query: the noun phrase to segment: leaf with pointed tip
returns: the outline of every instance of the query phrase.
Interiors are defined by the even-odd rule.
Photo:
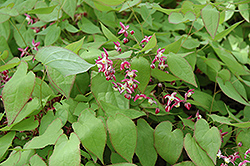
[[[10,132],[0,138],[0,159],[1,159],[9,147],[12,143],[12,139],[13,140],[15,136],[15,132],[11,131],[13,132]]]
[[[20,112],[28,101],[32,93],[33,89],[35,85],[35,74],[31,71],[27,73],[28,66],[26,62],[22,61],[21,62],[17,70],[13,76],[5,85],[2,92],[2,97],[8,121],[8,125],[12,124]]]
[[[135,125],[131,119],[123,115],[118,113],[114,118],[111,116],[109,117],[107,121],[107,125],[110,137],[111,142],[114,148],[118,154],[119,154],[125,159],[129,162],[132,162],[132,159],[135,151],[137,138],[137,134]]]
[[[42,166],[48,166],[46,164],[41,157],[36,154],[30,158],[30,166],[39,166],[37,165]]]
[[[88,63],[73,52],[67,49],[60,47],[53,46],[49,46],[47,47],[43,47],[39,49],[35,57],[36,59],[37,60],[41,62],[45,65],[53,68],[60,72],[64,77],[70,75],[72,75],[85,72],[89,70],[90,68],[94,66],[94,65]]]
[[[172,166],[195,166],[195,164],[193,162],[189,161],[185,161],[174,165]]]
[[[157,40],[155,35],[154,33],[149,41],[142,50],[138,51],[140,52],[147,51],[155,47],[157,43]]]

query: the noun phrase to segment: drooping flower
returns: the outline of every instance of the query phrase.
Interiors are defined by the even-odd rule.
[[[128,43],[130,41],[126,38],[124,38],[123,41],[124,44]]]
[[[18,48],[18,50],[22,52],[20,57],[24,57],[22,56],[27,55],[29,54],[27,50],[28,50],[29,47],[28,46],[24,49],[22,48]]]
[[[250,152],[250,148],[245,152],[244,156],[245,160]]]
[[[147,97],[145,94],[139,94],[141,95],[137,94],[136,95],[134,98],[134,100],[135,102],[138,98],[139,100]]]
[[[128,70],[127,69],[125,77],[128,77],[126,76],[133,78],[135,78],[137,75],[134,73],[139,71],[135,70],[130,70],[132,71]]]
[[[121,44],[117,41],[118,42],[114,42],[115,46],[115,49],[118,51],[116,52],[121,52],[122,51],[120,45]]]
[[[131,65],[128,61],[124,61],[121,63],[120,70],[124,70],[125,68],[128,69],[129,69]]]
[[[223,137],[229,132],[222,132],[222,128],[220,131],[221,136],[221,140],[223,143]]]
[[[180,105],[181,100],[177,97],[176,98],[176,94],[178,93],[174,92],[170,95],[170,94],[165,95],[164,98],[164,99],[168,99],[167,104],[165,108],[165,111],[168,112],[173,108],[171,107],[175,107],[173,106],[177,107],[181,106]],[[170,105],[172,101],[176,102],[170,107]]]
[[[197,121],[198,120],[202,118],[202,117],[199,113],[199,109],[196,114]]]
[[[250,163],[250,161],[246,160],[242,161],[244,162],[240,162],[238,166],[247,166],[247,163]]]
[[[189,96],[190,98],[193,93],[194,95],[194,89],[192,89],[188,90],[185,94],[185,102]]]
[[[152,36],[146,36],[142,39],[141,43],[145,43],[144,42],[148,43]]]
[[[242,142],[239,142],[238,145],[240,148],[242,146]]]
[[[121,30],[117,33],[120,34],[124,34],[125,38],[126,37],[128,36],[128,32],[127,31],[129,27],[129,25],[125,26],[122,22],[120,22]]]
[[[28,21],[28,24],[33,24],[33,20],[30,15],[29,15],[25,13],[24,15],[26,16],[26,20]]]
[[[131,36],[132,35],[135,33],[132,29],[130,32]]]
[[[32,43],[33,48],[31,49],[38,51],[38,48],[37,48],[40,44],[40,42],[35,43],[34,39],[33,38]]]

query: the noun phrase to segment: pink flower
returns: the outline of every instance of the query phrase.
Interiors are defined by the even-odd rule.
[[[189,103],[185,103],[184,105],[189,111],[191,107],[191,104]]]
[[[128,32],[127,31],[129,27],[129,25],[125,26],[122,22],[120,22],[121,30],[117,33],[120,34],[124,34],[125,38],[126,37],[128,36]]]
[[[250,163],[250,161],[246,160],[242,161],[244,162],[240,162],[238,166],[247,166],[247,163]]]
[[[32,41],[33,48],[31,49],[38,51],[38,48],[37,48],[40,44],[40,42],[35,43],[34,38]]]
[[[126,73],[125,77],[127,77],[127,76],[131,78],[135,78],[137,75],[134,73],[139,71],[135,70],[130,70],[132,71],[127,70]]]
[[[26,14],[24,14],[26,17],[27,22],[28,20],[28,24],[33,24],[33,20],[30,15]]]
[[[250,152],[250,147],[245,153],[244,158],[246,159],[248,155]]]
[[[123,41],[124,44],[128,43],[130,41],[126,38],[124,38]]]
[[[242,146],[242,142],[239,142],[238,145],[240,148]]]
[[[134,33],[133,29],[132,31],[131,29],[130,34],[133,35]]]
[[[156,104],[158,103],[151,98],[147,97],[148,98],[148,102],[150,105],[154,104],[158,105]]]
[[[199,113],[199,109],[196,114],[197,121],[198,120],[202,118],[202,117]]]
[[[191,89],[186,92],[188,93],[185,93],[185,102],[189,96],[190,97],[194,92],[194,89]]]
[[[163,70],[167,67],[169,66],[166,64],[165,63],[165,59],[164,59],[161,61],[160,62],[158,66],[159,69],[162,70]]]
[[[179,107],[180,105],[181,100],[177,97],[176,98],[176,94],[178,93],[174,92],[170,95],[170,94],[165,95],[164,98],[164,99],[168,99],[167,104],[165,108],[165,111],[168,112],[175,106],[175,107]],[[172,101],[176,102],[170,107],[170,105]]]
[[[144,39],[142,39],[141,43],[145,42],[148,43],[152,36],[147,37],[149,36],[145,36]]]
[[[144,94],[139,94],[141,95],[137,94],[136,95],[134,98],[134,102],[138,99],[146,98],[146,95]]]
[[[132,94],[134,90],[131,88],[127,82],[124,82],[124,84],[120,83],[117,83],[118,86],[120,86],[120,91],[118,92],[123,93],[125,91],[127,91],[127,93]]]
[[[155,109],[155,114],[158,114],[160,111],[160,109],[158,108]]]
[[[225,135],[229,132],[222,132],[222,128],[220,131],[221,136],[221,140],[223,143],[223,139],[224,135]]]
[[[129,69],[131,65],[128,61],[125,61],[121,63],[121,65],[120,70],[124,70],[125,68],[128,69]]]
[[[124,96],[125,98],[130,99],[131,99],[132,96],[129,94],[125,93]]]
[[[115,46],[115,49],[118,51],[116,52],[121,52],[122,51],[120,45],[121,44],[117,41],[118,42],[114,42]]]
[[[22,52],[20,57],[24,57],[22,56],[27,55],[29,54],[27,50],[28,50],[28,47],[24,48],[26,49],[18,48],[18,50]]]
[[[164,47],[163,49],[159,48],[157,51],[157,54],[152,62],[153,63],[155,63],[157,61],[161,61],[162,58],[167,58],[163,56],[163,52],[165,51]]]

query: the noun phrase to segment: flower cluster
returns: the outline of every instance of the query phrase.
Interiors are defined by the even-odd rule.
[[[38,20],[38,18],[33,18],[28,14],[24,14],[26,17],[27,22],[28,20],[28,25],[31,25],[37,22]],[[41,31],[42,28],[43,31],[46,27],[46,25],[42,26],[40,29],[40,27],[31,27],[31,29],[33,29],[35,33],[37,33]]]
[[[127,61],[125,61],[121,63],[121,65],[120,69],[122,70],[127,69],[124,77],[126,77],[120,82],[122,83],[117,82],[119,83],[111,82],[115,85],[112,87],[116,90],[117,90],[122,94],[124,92],[125,92],[124,97],[128,99],[130,99],[132,98],[131,94],[138,88],[139,81],[135,80],[137,70],[133,70],[129,67],[131,66],[129,62]]]
[[[96,62],[98,69],[99,72],[103,72],[105,76],[107,81],[112,80],[116,80],[116,78],[114,74],[115,74],[115,69],[113,68],[113,64],[112,60],[111,60],[107,57],[109,56],[107,51],[104,47],[103,50],[104,48],[104,53],[101,53],[101,57],[99,56],[97,60],[96,61]]]
[[[8,74],[9,74],[9,71],[7,70],[3,70],[5,71],[0,72],[1,86],[0,88],[3,88],[4,86],[11,78]]]
[[[166,60],[162,58],[166,58],[163,54],[164,50],[165,51],[164,47],[163,49],[159,48],[157,51],[157,53],[150,66],[153,70],[155,67],[155,63],[158,62],[159,62],[158,67],[160,70],[163,70],[167,67],[169,66],[166,64]],[[166,72],[168,73],[167,70]]]
[[[124,34],[125,38],[123,40],[124,45],[125,44],[129,42],[128,37],[127,39],[129,32],[128,34],[129,25],[125,26],[122,22],[120,22],[121,30],[117,33],[120,34]],[[130,34],[133,35],[134,33],[133,29],[131,32],[130,30]]]
[[[168,99],[167,103],[165,107],[165,111],[168,112],[174,107],[179,107],[181,102],[183,102],[185,107],[189,110],[191,108],[191,104],[187,102],[187,98],[191,96],[194,92],[193,93],[194,89],[191,89],[186,92],[188,93],[185,93],[185,99],[183,100],[179,99],[181,98],[176,97],[176,94],[178,93],[174,92],[170,95],[170,94],[165,95],[164,98],[164,99]],[[175,103],[171,105],[172,102],[173,102]]]
[[[22,57],[26,55],[29,55],[29,46],[27,46],[27,47],[23,49],[24,48],[18,48],[19,51],[21,51],[21,53],[20,57]],[[40,44],[40,42],[35,43],[35,42],[34,38],[32,41],[32,45],[31,49],[34,50],[38,51],[38,47]]]

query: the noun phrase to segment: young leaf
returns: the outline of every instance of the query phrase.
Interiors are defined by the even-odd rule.
[[[225,30],[216,35],[214,38],[215,42],[217,40],[219,40],[226,36],[227,35],[233,30],[240,24],[244,21],[243,20],[239,22],[234,24]]]
[[[184,81],[193,85],[197,87],[197,84],[194,77],[194,74],[190,65],[184,58],[180,56],[173,53],[169,53],[167,57],[167,63],[171,72],[177,77]]]
[[[48,14],[52,13],[56,6],[57,8],[57,5],[56,5],[48,7],[34,9],[32,10],[27,11],[28,14]]]
[[[79,54],[78,53],[81,48],[83,44],[83,42],[85,38],[84,36],[81,40],[74,42],[66,46],[65,48],[75,53],[75,54]]]
[[[147,51],[155,47],[157,43],[157,40],[155,35],[154,33],[149,41],[142,50],[138,51],[140,52]]]
[[[22,61],[21,62],[21,63],[13,76],[5,85],[2,92],[2,98],[4,105],[8,121],[8,125],[12,124],[29,99],[32,93],[33,89],[35,85],[35,74],[31,71],[27,73],[28,66],[26,62]]]
[[[36,59],[37,60],[43,63],[43,64],[53,68],[59,71],[64,77],[70,75],[72,75],[85,72],[89,70],[90,68],[94,66],[94,65],[88,63],[73,52],[70,51],[70,50],[60,47],[53,46],[49,46],[47,47],[43,47],[39,49],[35,57]]]
[[[91,34],[100,33],[101,33],[101,32],[98,26],[95,25],[90,21],[86,18],[84,17],[83,16],[79,25],[79,27],[83,32]]]
[[[203,8],[201,12],[202,18],[204,24],[206,29],[212,38],[214,39],[214,38],[216,34],[219,23],[220,17],[219,11],[214,7],[209,4]]]
[[[183,134],[181,130],[179,129],[177,129],[172,132],[172,126],[171,122],[167,121],[163,122],[161,122],[155,129],[154,135],[155,139],[155,147],[160,156],[165,160],[172,165],[177,162],[177,161],[181,154],[183,147]]]
[[[107,121],[107,125],[110,137],[111,142],[114,148],[118,154],[119,154],[125,159],[129,162],[131,163],[135,151],[137,138],[137,134],[135,125],[132,120],[127,117],[123,115],[118,113],[114,119],[112,116],[109,117]]]

